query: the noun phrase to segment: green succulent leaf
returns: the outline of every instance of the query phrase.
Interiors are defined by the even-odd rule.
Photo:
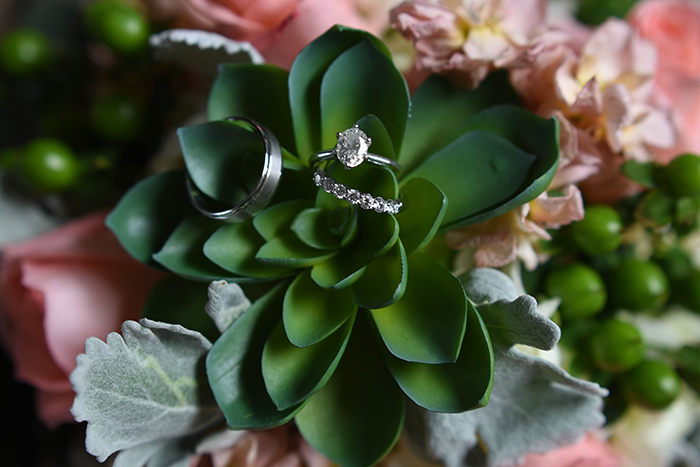
[[[347,345],[353,326],[354,316],[351,316],[340,328],[323,340],[310,346],[302,348],[295,346],[288,338],[285,332],[284,324],[280,322],[269,337],[263,351],[262,360],[262,371],[268,393],[277,406],[279,410],[284,410],[300,403],[319,391],[328,381],[338,365]]]
[[[258,300],[244,313],[233,322],[215,343],[206,358],[206,369],[209,382],[218,405],[224,414],[229,427],[236,430],[265,429],[281,425],[292,419],[303,405],[296,406],[280,411],[269,396],[266,390],[260,363],[266,340],[281,317],[282,304],[287,284],[282,282]]]
[[[231,116],[236,116],[252,118],[266,127],[276,136],[282,146],[292,152],[296,151],[293,132],[287,85],[288,73],[280,68],[269,65],[239,64],[220,64],[219,73],[209,94],[208,109],[209,120],[221,120]]]
[[[470,120],[466,133],[430,157],[411,173],[407,178],[422,177],[434,182],[445,194],[450,202],[442,224],[443,230],[484,221],[509,211],[533,199],[543,192],[551,181],[557,168],[559,153],[558,143],[559,137],[558,124],[555,119],[545,120],[521,108],[503,105],[484,110]]]
[[[257,252],[256,257],[259,261],[269,265],[280,267],[297,268],[310,267],[325,261],[335,254],[335,251],[321,250],[310,247],[304,243],[292,232],[288,233],[273,239],[263,245]]]
[[[370,152],[382,156],[396,160],[396,155],[393,143],[390,136],[381,120],[374,115],[368,115],[355,122],[359,127],[371,140]]]
[[[265,240],[256,230],[252,219],[235,224],[223,225],[205,242],[203,249],[205,256],[211,261],[226,270],[245,277],[261,279],[271,279],[289,272],[289,268],[282,268],[262,263],[257,260],[255,256],[260,248],[265,244]]]
[[[519,104],[519,99],[510,85],[507,71],[491,74],[477,89],[473,90],[455,86],[448,78],[437,75],[430,76],[416,91],[412,97],[411,116],[408,122],[405,142],[399,160],[403,168],[402,174],[408,174],[429,156],[446,146],[464,133],[469,119],[483,109],[498,104]]]
[[[305,163],[312,154],[330,147],[322,147],[321,128],[321,91],[322,81],[329,66],[342,54],[347,50],[367,39],[373,42],[377,50],[390,59],[391,55],[382,42],[367,32],[356,30],[341,26],[336,26],[312,42],[299,53],[292,66],[289,76],[289,98],[294,127],[294,132],[299,156]],[[345,127],[334,131],[343,131]]]
[[[363,275],[351,288],[353,301],[360,307],[370,309],[380,309],[395,303],[404,295],[407,283],[407,260],[406,253],[401,241],[399,239],[388,252],[369,263]]]
[[[232,281],[246,280],[246,278],[233,276],[227,271],[221,268],[208,259],[203,252],[204,245],[208,238],[221,226],[221,222],[206,218],[200,215],[194,215],[182,221],[172,233],[159,252],[153,255],[154,259],[169,270],[184,277],[196,280],[208,281],[225,278]]]
[[[185,176],[181,170],[154,175],[134,185],[122,198],[106,219],[106,225],[114,233],[125,250],[140,262],[153,266],[159,264],[152,259],[153,254],[159,251],[174,229],[184,218],[196,212],[186,197]]]
[[[253,219],[253,224],[260,235],[265,241],[269,241],[278,236],[289,231],[294,220],[300,212],[312,206],[313,202],[306,200],[300,199],[282,202],[268,207],[258,214]]]
[[[448,200],[442,191],[433,183],[427,180],[419,178],[413,178],[402,188],[402,210],[395,216],[400,226],[400,238],[406,250],[406,254],[410,256],[413,252],[422,250],[432,239],[437,232],[447,211]]]
[[[349,289],[337,290],[327,290],[320,287],[311,279],[310,272],[306,270],[299,274],[287,290],[284,301],[283,314],[283,321],[288,339],[297,347],[307,347],[320,342],[340,328],[356,310],[357,307],[352,300]]]
[[[378,49],[374,40],[367,38],[348,49],[337,57],[330,65],[323,76],[321,87],[321,142],[324,149],[335,147],[336,141],[336,133],[350,128],[360,119],[367,115],[375,115],[384,125],[396,150],[400,148],[406,128],[410,100],[408,88],[403,77],[394,65],[392,60]]]
[[[312,248],[329,250],[339,248],[341,244],[341,238],[330,231],[330,211],[320,208],[310,208],[299,213],[292,223],[291,228],[301,242]]]
[[[456,363],[432,364],[414,363],[401,360],[385,351],[385,357],[390,370],[401,388],[415,403],[431,411],[447,413],[459,413],[486,406],[489,399],[494,377],[494,353],[486,326],[474,307],[468,303],[468,312],[467,327],[462,347]]]
[[[337,235],[343,235],[340,244],[343,247],[347,246],[355,240],[357,234],[358,208],[349,205],[345,207],[339,207],[332,210],[329,215],[329,219],[330,231]]]
[[[345,467],[369,467],[381,460],[397,441],[402,429],[404,416],[404,397],[381,359],[376,357],[380,351],[364,316],[359,316],[356,321],[350,341],[337,369],[329,381],[320,391],[310,398],[307,404],[296,417],[295,421],[305,440],[328,459]]]
[[[454,363],[458,358],[467,324],[467,298],[460,281],[435,260],[421,253],[416,253],[408,258],[408,281],[403,298],[394,304],[379,310],[372,310],[371,315],[384,342],[391,353],[397,357],[406,361],[432,364],[445,363]]]
[[[632,160],[628,160],[621,165],[620,170],[625,176],[647,188],[655,188],[658,186],[657,179],[657,174],[659,170],[654,162],[643,163]]]

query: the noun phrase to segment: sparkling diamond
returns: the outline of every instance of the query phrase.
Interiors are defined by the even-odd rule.
[[[323,178],[321,174],[318,171],[314,173],[313,180],[316,185],[317,186],[321,186],[322,178]]]
[[[354,204],[358,204],[360,201],[360,194],[358,190],[354,189],[349,189],[347,194],[345,198],[349,203]]]
[[[338,184],[337,188],[336,186],[333,192],[334,196],[335,196],[340,199],[344,199],[348,192],[348,190],[346,186],[341,184]]]
[[[378,197],[374,200],[376,201],[376,205],[374,208],[375,212],[382,213],[388,210],[388,205],[386,199],[385,201],[382,197]]]
[[[374,209],[376,202],[374,199],[370,194],[366,193],[362,193],[360,196],[360,207],[367,210],[372,209]]]
[[[337,159],[347,168],[352,168],[361,164],[366,158],[371,141],[363,131],[356,126],[337,135],[338,141],[335,150]]]

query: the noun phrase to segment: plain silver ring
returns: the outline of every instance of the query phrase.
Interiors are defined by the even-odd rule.
[[[211,204],[211,199],[198,189],[187,173],[186,176],[187,194],[192,204],[200,213],[209,218],[219,220],[223,220],[235,218],[243,220],[253,216],[263,209],[273,197],[279,184],[283,167],[283,158],[279,142],[272,132],[254,120],[246,117],[237,117],[233,116],[224,119],[231,122],[242,121],[248,123],[259,135],[262,139],[264,147],[264,163],[261,176],[252,192],[241,202],[229,209],[223,210],[215,210],[208,208],[206,204]]]
[[[400,172],[402,168],[399,163],[389,158],[371,153],[367,153],[364,158],[364,161],[381,166],[387,166],[393,170],[396,173]],[[328,161],[337,160],[336,149],[321,151],[311,156],[309,160],[310,166],[315,169],[316,168],[323,163]]]

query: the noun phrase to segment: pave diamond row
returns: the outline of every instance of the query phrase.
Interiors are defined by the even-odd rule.
[[[345,200],[351,204],[356,205],[366,210],[373,210],[379,213],[397,214],[402,206],[402,202],[397,199],[386,200],[381,197],[374,197],[367,193],[362,193],[355,189],[350,188],[327,175],[324,171],[317,169],[313,177],[314,183],[328,193],[333,195],[339,199]]]

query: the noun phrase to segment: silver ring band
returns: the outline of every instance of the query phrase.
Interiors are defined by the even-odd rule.
[[[239,121],[248,123],[258,134],[262,139],[264,147],[264,162],[261,176],[252,192],[242,201],[230,209],[215,210],[206,206],[211,204],[211,199],[198,189],[187,173],[186,177],[187,193],[193,206],[205,216],[213,219],[222,220],[234,218],[245,219],[254,215],[263,209],[273,197],[278,187],[282,172],[283,164],[283,158],[280,145],[273,133],[254,120],[246,117],[229,117],[225,119],[232,122]]]
[[[367,153],[365,156],[364,161],[381,166],[387,166],[397,173],[401,171],[401,165],[397,162],[389,158],[371,153]],[[316,168],[323,163],[328,161],[337,160],[336,149],[319,152],[311,156],[309,160],[309,163],[312,168]]]
[[[366,210],[373,210],[379,213],[397,214],[403,205],[401,201],[397,199],[393,199],[387,200],[381,197],[374,197],[368,193],[362,193],[355,189],[350,188],[334,179],[322,170],[316,169],[313,177],[314,183],[328,193],[339,199],[344,200],[353,205],[358,206]]]

